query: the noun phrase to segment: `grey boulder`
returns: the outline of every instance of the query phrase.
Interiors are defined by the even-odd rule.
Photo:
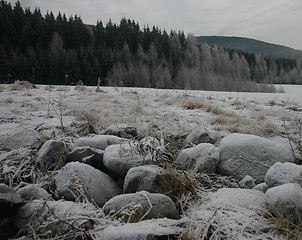
[[[179,218],[179,214],[172,200],[167,196],[163,194],[150,193],[141,190],[141,192],[125,194],[120,195],[116,196],[111,199],[104,205],[103,210],[106,215],[113,215],[118,218],[126,222],[138,222],[144,220],[151,219],[164,218],[177,219]]]
[[[255,185],[254,179],[250,176],[249,175],[245,176],[241,181],[239,181],[238,185],[242,188],[251,189],[256,186]]]
[[[181,170],[193,169],[198,173],[204,173],[211,174],[215,173],[216,167],[218,163],[219,159],[219,155],[218,150],[213,144],[207,143],[202,143],[190,148],[184,149],[179,153],[177,157],[175,162]]]
[[[106,135],[112,135],[124,138],[131,139],[137,137],[138,133],[137,129],[134,127],[127,124],[114,124],[107,127],[103,134]]]
[[[265,176],[265,180],[266,184],[270,187],[272,187],[280,185],[287,183],[297,183],[301,185],[302,183],[302,166],[294,163],[289,162],[283,163],[278,162],[276,163],[270,167]]]
[[[199,127],[199,128],[194,129],[186,138],[184,142],[184,145],[192,144],[209,143],[214,144],[214,140],[210,137],[208,133],[203,127]]]
[[[11,188],[4,184],[0,184],[0,219],[11,217],[15,215],[21,206],[22,207],[24,204],[24,202],[20,196]]]
[[[103,159],[104,151],[96,148],[94,148],[87,146],[82,146],[84,147],[79,147],[75,148],[69,153],[67,154],[66,158],[66,162],[79,162],[87,164],[105,173],[108,171],[103,162]]]
[[[302,189],[300,185],[293,183],[287,183],[282,185],[274,187],[271,188],[266,191],[266,195],[268,196],[268,202],[270,211],[274,214],[281,217],[289,217],[293,220],[301,220],[302,208]]]
[[[149,149],[144,148],[144,145],[137,142],[130,142],[128,143],[111,145],[106,148],[104,154],[104,159],[103,157],[104,164],[109,170],[121,176],[125,176],[130,168],[149,164],[153,164],[152,163],[155,157],[153,152]]]
[[[106,174],[86,164],[81,163],[77,162],[71,162],[66,165],[55,177],[56,188],[55,193],[57,198],[62,198],[63,196],[66,200],[73,201],[84,199],[88,199],[88,200],[96,203],[100,208],[111,198],[121,193],[121,189],[117,185],[113,179]]]
[[[51,170],[60,169],[65,163],[65,158],[69,150],[65,143],[63,141],[57,140],[48,140],[43,144],[38,153],[36,160],[41,169],[46,170]]]
[[[88,146],[94,148],[101,149],[99,150],[104,150],[109,146],[115,144],[120,144],[125,142],[128,141],[127,139],[118,137],[117,136],[107,135],[95,135],[91,137],[81,137],[76,140],[74,144],[73,149],[79,147]]]
[[[293,162],[294,158],[290,150],[285,147],[267,139],[257,136],[246,134],[233,133],[223,138],[219,145],[219,154],[220,152],[219,162],[217,168],[218,173],[222,175],[232,176],[238,180],[242,179],[244,176],[249,175],[254,179],[256,183],[264,182],[265,175],[269,168],[276,162]]]
[[[29,184],[29,185],[23,187],[19,189],[18,189],[16,193],[23,199],[28,201],[36,199],[50,199],[52,198],[50,194],[44,189],[33,184]]]

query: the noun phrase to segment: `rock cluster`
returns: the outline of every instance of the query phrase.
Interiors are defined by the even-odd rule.
[[[163,150],[159,139],[148,137],[139,141],[134,139],[137,135],[137,130],[123,125],[117,125],[107,129],[103,135],[78,138],[71,147],[62,140],[47,140],[40,148],[35,160],[39,168],[45,172],[50,172],[54,175],[52,183],[47,185],[29,184],[23,187],[19,186],[17,191],[3,184],[0,185],[0,214],[1,219],[15,218],[15,226],[26,234],[31,233],[26,222],[35,217],[37,212],[49,217],[75,216],[85,216],[85,210],[95,212],[95,217],[104,216],[131,224],[130,228],[138,232],[142,231],[143,236],[153,236],[149,230],[144,232],[139,226],[141,221],[151,221],[150,225],[159,225],[153,219],[174,219],[164,222],[168,225],[181,217],[181,213],[177,207],[175,194],[188,179],[187,173],[193,174],[217,174],[229,176],[238,181],[238,188],[223,188],[214,193],[209,194],[201,209],[209,209],[213,206],[226,205],[236,202],[238,207],[250,209],[252,205],[258,208],[267,208],[274,214],[282,213],[297,216],[302,213],[302,167],[295,164],[293,155],[287,147],[267,139],[257,136],[245,134],[231,134],[223,138],[221,142],[215,144],[211,137],[201,127],[189,134],[178,154],[172,164],[177,167],[172,171],[166,166],[167,162],[159,162],[158,157]],[[95,234],[108,239],[114,239],[111,231],[122,231],[123,226],[111,226]],[[80,221],[75,221],[75,227],[88,229],[94,229],[94,223],[84,219]],[[162,227],[159,236],[172,236],[179,233],[180,229],[176,226],[172,233]],[[45,229],[49,231],[54,231],[55,225],[48,224]],[[139,239],[139,233],[136,237],[131,233],[126,233],[131,235],[131,239]],[[86,210],[84,202],[91,204]],[[65,234],[66,229],[62,228],[60,233]],[[33,133],[32,138],[37,138]]]

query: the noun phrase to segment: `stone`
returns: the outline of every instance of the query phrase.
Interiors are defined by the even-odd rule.
[[[274,214],[281,217],[289,217],[293,220],[301,220],[302,208],[302,190],[301,186],[295,183],[287,183],[282,185],[274,187],[271,188],[266,191],[266,195],[268,196],[268,202],[270,211]]]
[[[86,198],[90,201],[95,202],[101,208],[108,200],[117,195],[121,193],[121,189],[119,188],[114,180],[106,174],[86,164],[81,163],[77,162],[71,162],[66,165],[55,177],[55,183],[56,187],[55,194],[57,198],[64,198],[69,201],[76,201],[77,199],[81,199]]]
[[[250,176],[249,175],[245,176],[241,181],[239,181],[238,185],[242,188],[251,189],[255,186],[255,182],[254,179]]]
[[[0,187],[0,219],[8,218],[14,216],[18,211],[24,204],[24,202],[20,196],[11,188],[5,185],[6,184],[1,184]]]
[[[248,134],[242,134],[234,133],[223,138],[219,145],[219,162],[217,168],[218,174],[231,176],[240,181],[244,176],[249,175],[254,179],[256,183],[264,182],[265,174],[272,165],[277,162],[293,162],[294,158],[290,150],[287,148],[267,139],[261,137]]]
[[[23,199],[27,201],[33,200],[36,199],[52,199],[51,195],[44,189],[37,186],[33,184],[29,184],[29,185],[23,187],[17,190],[16,193]]]
[[[208,133],[203,127],[199,127],[199,128],[194,129],[186,138],[184,142],[184,144],[185,146],[193,143],[193,144],[208,143],[214,144],[214,140],[210,137]]]
[[[87,146],[82,146],[84,147],[79,147],[75,148],[69,153],[67,154],[66,158],[66,162],[79,162],[87,164],[107,174],[108,170],[103,163],[103,159],[104,151],[96,148],[94,148]]]
[[[268,170],[265,176],[265,180],[266,184],[270,187],[272,187],[280,185],[287,183],[297,183],[301,185],[302,183],[302,166],[294,163],[289,162],[283,163],[277,162],[271,166]]]
[[[122,138],[133,139],[131,138],[136,138],[138,134],[138,132],[136,128],[127,124],[114,124],[107,127],[103,134],[106,135],[112,135],[117,136]]]
[[[128,143],[111,145],[106,148],[104,154],[103,160],[106,167],[111,171],[121,176],[125,176],[130,168],[150,164],[152,165],[154,156],[150,149],[145,149],[144,146],[136,142],[132,143],[130,142]]]
[[[104,150],[109,146],[113,144],[121,144],[126,142],[130,140],[123,138],[121,138],[116,136],[108,135],[95,135],[91,137],[81,137],[76,140],[74,144],[73,149],[77,148],[78,147],[88,146],[94,148],[101,149],[99,150]]]
[[[51,170],[49,171],[60,169],[65,164],[65,160],[66,156],[69,151],[68,147],[66,145],[63,141],[59,140],[48,140],[43,144],[38,153],[36,160],[41,169],[46,170]]]
[[[149,165],[145,166],[134,167],[130,169],[125,177],[124,183],[124,187],[123,189],[124,193],[134,193],[140,191],[145,191],[153,193],[160,193],[168,195],[173,195],[173,192],[177,190],[181,181],[181,177],[176,176],[172,173],[167,170],[160,167],[156,165]]]
[[[179,237],[184,230],[185,224],[182,220],[162,219],[152,219],[136,223],[132,223],[124,224],[120,226],[110,226],[106,228],[102,231],[95,234],[97,240],[105,239],[108,240],[141,240],[145,239],[152,240],[176,239],[180,239]]]
[[[179,214],[172,200],[167,196],[163,194],[151,193],[143,191],[135,193],[123,194],[116,196],[111,199],[104,205],[103,210],[106,215],[110,215],[114,214],[114,216],[126,222],[131,222],[131,223],[149,219],[166,218],[175,219],[179,219]]]
[[[19,229],[22,234],[26,235],[31,234],[37,234],[42,235],[43,233],[44,238],[55,238],[59,236],[62,236],[73,231],[76,229],[88,230],[93,229],[93,222],[90,220],[103,217],[103,212],[96,207],[92,204],[88,203],[77,203],[66,201],[50,201],[34,200],[29,202],[19,210],[15,218],[14,225]],[[62,220],[67,223],[68,224],[63,224]],[[27,226],[30,222],[31,227]],[[33,233],[32,230],[36,231]]]
[[[20,147],[24,147],[39,148],[47,139],[48,141],[48,137],[35,130],[27,129],[23,129],[11,135],[6,137],[5,141],[1,142],[0,146],[3,148],[7,148],[12,150],[22,148]]]
[[[260,183],[253,187],[252,190],[256,190],[260,191],[264,193],[269,189],[269,186],[264,182],[262,183]]]
[[[200,173],[204,173],[211,174],[215,173],[217,164],[218,164],[219,159],[219,155],[218,150],[215,146],[209,143],[201,143],[191,148],[183,149],[178,155],[175,161],[176,164],[178,165],[180,169],[185,170],[190,169],[194,169],[195,172]]]

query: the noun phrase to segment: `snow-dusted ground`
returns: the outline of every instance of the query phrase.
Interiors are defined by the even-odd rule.
[[[127,123],[137,128],[143,137],[161,132],[166,135],[179,135],[188,133],[196,127],[203,126],[218,143],[221,138],[231,132],[249,133],[267,137],[278,135],[286,136],[286,130],[290,133],[295,131],[302,116],[302,86],[283,85],[284,93],[253,93],[217,92],[182,90],[168,90],[133,88],[125,88],[103,87],[100,92],[96,92],[96,87],[82,87],[78,89],[73,86],[43,86],[39,85],[35,88],[24,88],[11,85],[0,85],[0,156],[6,138],[23,129],[35,129],[53,138],[63,138],[71,143],[78,137],[86,134],[82,127],[88,123],[100,133],[110,125],[116,123]],[[269,230],[272,222],[259,213],[260,203],[254,208],[241,206],[242,201],[250,202],[248,192],[245,198],[240,192],[229,192],[230,199],[226,201],[217,193],[206,197],[208,201],[201,200],[188,208],[185,219],[179,220],[191,224],[187,229],[188,237],[206,235],[211,231],[210,226],[215,226],[221,231],[215,233],[218,240],[220,235],[232,239],[284,239],[276,236]],[[116,234],[111,236],[123,236],[125,229],[129,229],[127,233],[131,235],[132,228],[122,227],[115,228]],[[139,223],[138,228],[154,228],[157,223],[145,221],[147,223]],[[64,132],[60,130],[61,123],[61,119],[65,128]],[[260,227],[268,230],[258,231]],[[103,231],[100,236],[107,235]],[[159,223],[169,225],[170,223]],[[136,225],[132,225],[134,229]],[[112,232],[109,228],[108,232]]]
[[[270,136],[276,134],[284,134],[284,122],[287,126],[295,127],[297,119],[301,119],[302,111],[302,86],[282,85],[286,93],[253,93],[217,92],[182,90],[165,90],[134,88],[123,88],[103,87],[101,92],[95,92],[96,87],[83,87],[80,91],[74,87],[56,86],[52,87],[46,86],[38,86],[34,89],[11,90],[12,85],[0,85],[0,146],[5,137],[23,129],[34,129],[43,130],[49,134],[55,131],[54,126],[60,126],[60,110],[62,110],[62,120],[65,127],[75,126],[71,123],[88,122],[100,132],[113,123],[126,123],[134,126],[145,135],[151,134],[155,131],[160,130],[167,134],[178,134],[187,133],[196,127],[203,126],[211,133],[214,138],[218,139],[230,132],[250,133],[262,136]],[[71,138],[76,136],[70,134]]]

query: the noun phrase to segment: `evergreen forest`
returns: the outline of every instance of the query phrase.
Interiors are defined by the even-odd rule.
[[[133,20],[123,18],[117,25],[110,20],[106,23],[97,20],[96,25],[86,25],[79,16],[67,16],[63,13],[58,13],[56,17],[51,11],[42,16],[40,9],[23,8],[18,1],[13,7],[8,1],[0,0],[0,83],[11,83],[17,80],[25,80],[35,84],[73,85],[80,81],[87,85],[97,85],[98,79],[102,86],[115,86],[138,87],[192,89],[234,91],[272,91],[271,83],[302,84],[302,63],[296,59],[280,59],[247,52],[233,50],[198,42],[194,35],[186,35],[181,31],[177,32],[162,30],[155,26],[141,26]]]

